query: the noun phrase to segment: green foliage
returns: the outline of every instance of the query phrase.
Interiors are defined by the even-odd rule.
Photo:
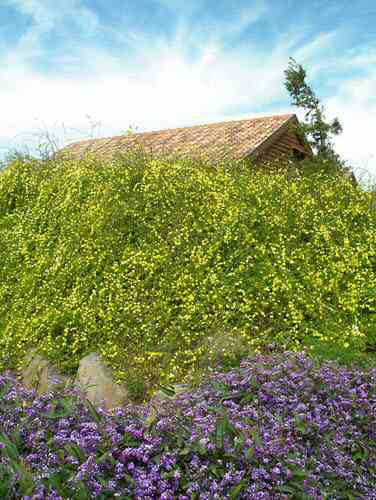
[[[15,159],[0,176],[0,368],[18,369],[26,349],[39,346],[43,354],[67,373],[75,372],[80,358],[92,351],[98,351],[114,369],[117,382],[126,381],[137,398],[160,385],[181,381],[208,359],[227,361],[229,367],[236,365],[240,353],[247,350],[258,352],[271,341],[294,351],[322,344],[356,354],[376,347],[376,266],[376,212],[371,209],[370,196],[334,170],[329,175],[324,162],[306,160],[299,165],[305,175],[288,176],[283,166],[256,171],[245,165],[199,163],[188,160],[173,162],[159,161],[128,155],[106,164],[91,157],[78,161],[58,158],[43,161]],[[231,342],[220,356],[206,340],[222,334],[242,341],[232,350]]]
[[[285,87],[289,92],[293,100],[293,105],[303,108],[306,112],[305,119],[307,123],[301,123],[301,130],[307,138],[310,144],[318,155],[328,158],[333,161],[340,162],[339,156],[334,152],[333,145],[331,141],[331,135],[339,135],[342,131],[342,127],[337,117],[330,123],[326,123],[324,115],[324,109],[316,95],[306,82],[306,72],[300,64],[290,57],[288,68],[285,72]]]

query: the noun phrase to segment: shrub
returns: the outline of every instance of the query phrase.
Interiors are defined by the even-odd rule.
[[[370,205],[370,195],[341,175],[314,161],[303,163],[305,175],[296,170],[294,177],[283,166],[268,171],[235,164],[185,160],[159,161],[143,156],[123,156],[110,163],[88,156],[81,160],[56,158],[48,160],[14,159],[0,177],[0,368],[18,369],[26,348],[39,346],[43,354],[67,373],[73,373],[81,357],[91,351],[98,351],[114,369],[117,382],[127,381],[139,398],[141,392],[150,393],[157,385],[183,381],[210,356],[205,339],[223,331],[232,338],[239,337],[250,352],[260,352],[270,341],[290,350],[331,348],[334,352],[346,351],[356,356],[376,347],[375,313],[376,309],[376,216]],[[236,364],[237,355],[229,350],[229,366]],[[142,379],[141,387],[133,382]]]

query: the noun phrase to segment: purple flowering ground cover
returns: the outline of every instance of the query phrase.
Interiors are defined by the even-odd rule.
[[[342,499],[376,499],[376,368],[362,369],[342,366],[333,361],[319,362],[302,353],[286,353],[248,358],[237,368],[227,372],[216,371],[197,388],[177,396],[175,401],[167,401],[152,417],[145,421],[150,409],[148,405],[130,405],[110,413],[81,400],[73,392],[49,393],[37,398],[35,392],[24,389],[9,372],[0,376],[0,498],[49,499],[123,498],[128,499]]]

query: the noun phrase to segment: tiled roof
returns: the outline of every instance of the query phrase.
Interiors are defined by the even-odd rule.
[[[193,156],[202,154],[218,159],[227,154],[232,158],[239,160],[253,153],[261,147],[265,141],[269,142],[271,137],[289,122],[296,120],[296,116],[292,114],[255,118],[201,125],[150,132],[138,133],[107,138],[86,140],[73,143],[62,149],[61,152],[80,156],[88,152],[107,158],[111,158],[119,152],[124,152],[138,144],[144,146],[146,150],[156,156],[183,155]]]

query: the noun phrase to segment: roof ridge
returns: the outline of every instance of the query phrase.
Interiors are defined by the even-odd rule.
[[[197,128],[209,127],[217,125],[224,125],[226,124],[260,120],[282,118],[286,118],[286,121],[296,115],[293,113],[289,113],[291,114],[287,114],[264,116],[258,116],[256,117],[237,120],[230,120],[218,122],[209,123],[205,124],[171,128],[142,132],[135,132],[129,135],[135,136],[144,135],[160,134],[162,132],[172,132]],[[119,135],[90,139],[82,140],[71,143],[71,145],[80,143],[97,141],[100,140],[104,141],[106,140],[110,140],[127,136],[127,134],[119,134]]]
[[[266,116],[258,116],[256,117],[237,120],[229,120],[204,124],[187,126],[183,127],[178,127],[165,129],[161,129],[153,131],[145,132],[138,132],[134,134],[149,134],[162,132],[173,131],[188,129],[218,125],[226,124],[231,123],[241,122],[257,120],[262,120],[270,118],[270,119],[275,118],[285,118],[295,116],[292,112],[291,114],[274,115]]]
[[[277,132],[285,129],[292,121],[296,122],[297,118],[295,113],[253,117],[205,124],[146,132],[137,132],[132,134],[97,138],[86,140],[77,141],[66,146],[61,151],[76,154],[83,154],[87,151],[109,157],[121,152],[133,148],[139,143],[155,155],[170,155],[178,152],[182,154],[194,155],[203,153],[218,156],[223,155],[225,150],[235,157],[242,158],[246,155],[250,155],[253,151],[260,149],[261,145],[269,141],[271,137],[275,138]]]

